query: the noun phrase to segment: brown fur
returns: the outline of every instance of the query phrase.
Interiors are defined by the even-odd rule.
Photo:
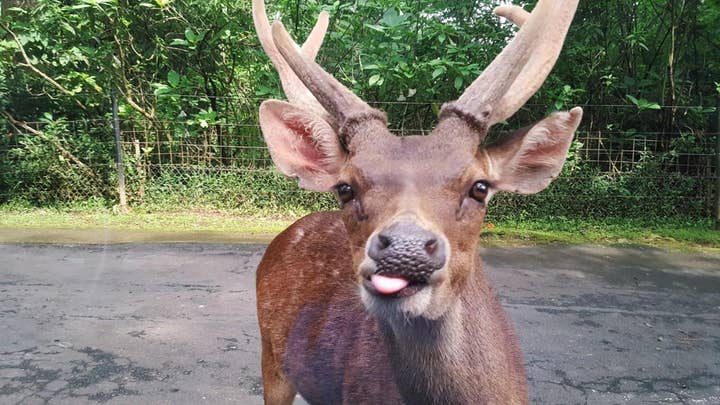
[[[487,284],[480,267],[472,269],[472,280],[463,291],[461,298],[463,310],[472,316],[462,323],[422,322],[414,326],[422,338],[394,339],[388,325],[367,314],[359,300],[354,268],[342,258],[349,256],[348,241],[339,212],[324,212],[310,215],[298,221],[275,239],[262,260],[257,272],[258,312],[263,344],[262,362],[266,404],[291,403],[297,389],[310,403],[376,404],[381,403],[490,403],[519,404],[528,402],[522,362],[516,339],[497,299]],[[453,344],[459,352],[446,354],[437,344],[447,337],[439,332],[462,325],[463,342]]]
[[[461,124],[461,118],[447,118],[431,136],[398,138],[381,132],[370,138],[355,138],[355,150],[349,153],[335,177],[335,182],[351,184],[357,195],[339,211],[313,214],[295,223],[271,243],[257,271],[258,312],[263,345],[263,377],[267,404],[289,404],[296,391],[313,404],[342,403],[480,404],[485,403],[526,404],[527,390],[518,342],[498,300],[487,283],[477,253],[478,235],[492,191],[483,202],[473,199],[468,191],[477,180],[485,180],[495,188],[533,192],[545,186],[561,167],[572,135],[580,120],[580,110],[567,113],[556,114],[498,144],[477,150],[469,129]],[[441,276],[424,289],[426,300],[414,296],[400,300],[371,297],[367,303],[362,298],[362,264],[366,257],[366,244],[375,232],[388,228],[402,216],[445,239],[449,255]]]

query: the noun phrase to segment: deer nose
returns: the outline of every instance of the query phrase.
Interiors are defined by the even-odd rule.
[[[376,274],[381,274],[404,277],[416,281],[426,281],[434,271],[441,269],[445,265],[446,257],[446,246],[442,239],[435,234],[426,230],[412,222],[398,222],[373,236],[370,242],[367,255],[376,262]]]

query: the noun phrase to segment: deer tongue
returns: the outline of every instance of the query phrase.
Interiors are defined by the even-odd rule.
[[[392,277],[376,274],[371,276],[371,282],[375,289],[381,294],[394,294],[402,290],[408,286],[409,282],[407,279],[398,277]]]

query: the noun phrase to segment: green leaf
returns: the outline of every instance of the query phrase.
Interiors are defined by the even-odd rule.
[[[193,30],[189,28],[187,28],[184,33],[185,37],[186,38],[188,42],[192,44],[197,42],[197,37]]]
[[[371,24],[366,24],[368,23],[364,24],[365,27],[375,31],[382,32],[386,31],[385,30],[385,27],[379,25]]]
[[[155,88],[154,93],[155,96],[160,95],[167,94],[172,92],[171,88],[166,85],[159,83],[152,83],[151,86]]]
[[[431,108],[436,116],[439,115],[440,109],[440,105],[436,103],[433,103],[431,106]]]
[[[173,39],[170,43],[170,45],[174,45],[189,46],[189,42],[183,39]]]
[[[435,79],[440,76],[444,74],[445,70],[445,68],[443,67],[437,67],[432,73],[432,78]]]
[[[369,86],[378,86],[382,85],[383,81],[384,81],[381,75],[377,74],[370,77],[368,82]]]
[[[630,95],[625,95],[632,103],[636,105],[639,110],[658,110],[662,107],[656,102],[652,102],[643,98],[638,99]]]
[[[395,8],[389,8],[384,14],[382,20],[381,18],[380,23],[388,27],[396,27],[403,24],[407,19],[409,15],[400,15]]]
[[[272,95],[276,93],[276,90],[258,83],[256,87],[255,95],[260,97],[265,96]]]
[[[457,91],[461,90],[463,85],[463,79],[461,76],[457,76],[454,81],[454,86]]]
[[[75,30],[71,25],[66,22],[62,22],[61,24],[63,28],[74,35],[76,34]]]
[[[18,34],[17,37],[18,37],[18,41],[24,46],[33,41],[34,39],[34,38],[24,34]]]
[[[98,85],[94,76],[87,75],[83,75],[83,80],[96,91],[101,94],[103,91],[102,87]]]
[[[176,87],[179,85],[180,81],[180,77],[179,73],[174,70],[170,70],[168,73],[167,78],[168,82],[172,87]]]

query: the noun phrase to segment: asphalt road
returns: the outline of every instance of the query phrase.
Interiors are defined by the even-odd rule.
[[[0,245],[0,404],[71,403],[139,404],[144,403],[199,404],[261,404],[258,330],[255,321],[254,270],[266,246],[260,245],[213,245],[163,244],[82,246],[16,245]],[[535,247],[531,248],[491,248],[483,251],[489,274],[519,332],[527,365],[532,404],[637,404],[660,403],[720,404],[720,255],[666,252],[647,248],[565,247]]]

